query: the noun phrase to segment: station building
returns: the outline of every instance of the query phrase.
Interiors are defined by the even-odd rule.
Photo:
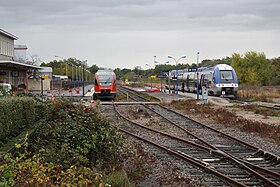
[[[29,86],[28,77],[28,71],[37,70],[41,69],[41,67],[27,64],[20,62],[14,60],[15,52],[14,47],[15,49],[14,41],[18,39],[17,37],[1,29],[0,30],[0,83],[7,83],[12,85],[13,91],[18,92],[28,92],[28,84]]]

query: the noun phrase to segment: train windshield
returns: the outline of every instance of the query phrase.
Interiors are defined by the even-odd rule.
[[[233,75],[231,70],[224,70],[220,71],[221,78],[221,82],[232,82],[233,79]]]
[[[99,82],[102,83],[106,83],[104,84],[111,83],[112,82],[113,76],[111,75],[99,75]]]

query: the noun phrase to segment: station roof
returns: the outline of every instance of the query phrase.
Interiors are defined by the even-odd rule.
[[[17,40],[19,38],[9,33],[8,32],[1,29],[0,28],[0,32],[1,34],[6,36],[14,40]]]
[[[13,61],[0,60],[0,67],[14,68],[19,69],[41,69],[41,67],[27,64],[22,63]]]
[[[27,50],[28,49],[26,45],[14,45],[14,49],[17,50]]]

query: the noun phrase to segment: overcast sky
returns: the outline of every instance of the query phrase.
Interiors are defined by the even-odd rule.
[[[0,28],[15,35],[19,38],[14,44],[27,44],[29,54],[37,54],[44,63],[54,60],[56,55],[66,58],[72,57],[87,61],[89,65],[95,64],[100,67],[117,68],[133,68],[140,65],[144,70],[148,68],[145,64],[154,65],[154,55],[159,62],[166,62],[168,54],[176,58],[186,54],[187,59],[182,59],[179,63],[196,63],[196,53],[200,52],[199,59],[220,59],[235,53],[244,53],[252,50],[265,53],[268,58],[279,57],[280,39],[280,0],[274,0],[48,0],[44,1],[36,0],[0,0]],[[174,61],[169,61],[174,64]]]

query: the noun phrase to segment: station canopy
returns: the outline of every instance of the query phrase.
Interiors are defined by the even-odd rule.
[[[27,64],[22,63],[13,61],[0,60],[0,69],[4,68],[2,67],[9,68],[14,68],[20,70],[36,69],[41,69],[41,67]]]

